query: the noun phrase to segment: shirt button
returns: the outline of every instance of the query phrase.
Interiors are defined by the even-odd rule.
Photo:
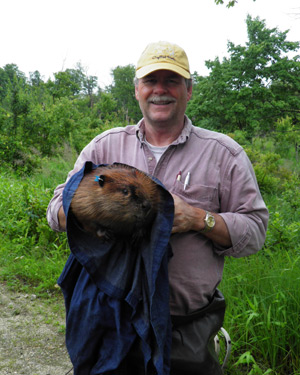
[[[148,160],[151,161],[154,159],[152,157],[148,157]]]

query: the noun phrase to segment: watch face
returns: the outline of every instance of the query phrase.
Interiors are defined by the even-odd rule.
[[[212,215],[210,215],[208,216],[206,221],[209,228],[212,228],[213,227],[215,223],[215,219],[214,218]]]
[[[204,220],[205,224],[205,229],[204,227],[201,231],[200,229],[200,233],[205,233],[210,231],[214,228],[215,224],[215,219],[213,215],[210,212],[206,211],[206,216]]]

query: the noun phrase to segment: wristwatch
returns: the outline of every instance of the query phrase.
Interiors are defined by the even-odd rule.
[[[201,233],[205,233],[210,231],[214,228],[215,224],[215,219],[213,215],[210,212],[206,211],[206,215],[204,219],[205,226],[202,230],[198,231]]]

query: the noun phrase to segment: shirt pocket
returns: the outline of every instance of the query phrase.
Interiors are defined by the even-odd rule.
[[[184,191],[184,184],[180,181],[176,181],[170,192],[180,197],[189,204],[209,211],[215,212],[219,212],[220,207],[218,195],[218,189],[215,187],[196,184],[191,184],[187,185]]]

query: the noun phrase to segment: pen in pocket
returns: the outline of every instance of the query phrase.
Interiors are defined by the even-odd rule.
[[[176,176],[176,181],[180,181],[181,180],[181,176],[182,172],[180,170]]]
[[[188,172],[184,182],[184,189],[185,191],[188,184],[189,184],[190,180],[191,173],[189,172]]]

